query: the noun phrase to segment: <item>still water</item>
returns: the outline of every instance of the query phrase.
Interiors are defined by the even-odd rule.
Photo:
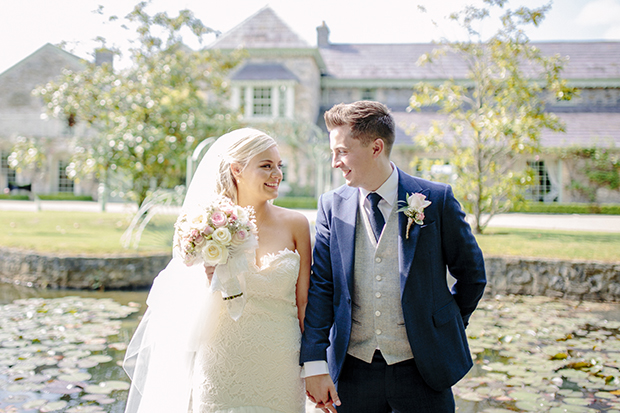
[[[473,369],[454,389],[459,413],[538,412],[620,412],[620,303],[589,303],[543,297],[497,296],[484,298],[472,318],[468,329],[469,343],[476,363]],[[0,343],[0,367],[0,413],[30,413],[52,411],[72,413],[91,412],[123,413],[127,392],[122,386],[129,381],[120,365],[125,348],[146,308],[147,291],[104,291],[46,290],[28,288],[11,284],[0,284],[0,303],[3,318],[15,320],[22,332],[18,339],[7,340],[12,324],[7,327],[7,320],[1,320]],[[56,317],[77,316],[82,313],[90,314],[83,325],[100,335],[88,338],[65,335],[57,342],[52,338],[38,339],[28,335],[29,328],[36,334],[42,331],[41,324],[33,324],[37,312],[44,327],[55,324]],[[134,309],[130,315],[124,313],[116,318],[111,314],[128,308]],[[43,351],[47,359],[36,364],[37,352]],[[79,382],[77,386],[67,391],[67,383]],[[16,369],[15,359],[20,360],[22,370]],[[59,318],[57,323],[72,327],[63,319]],[[19,315],[20,307],[28,314]],[[105,329],[97,333],[95,326]]]
[[[0,303],[3,318],[0,330],[0,413],[28,413],[52,411],[61,412],[96,412],[123,413],[128,391],[124,388],[129,381],[121,366],[125,348],[145,310],[147,291],[89,291],[36,289],[10,284],[0,284]],[[131,310],[128,316],[123,310]]]

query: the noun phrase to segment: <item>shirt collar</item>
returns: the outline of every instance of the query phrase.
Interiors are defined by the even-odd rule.
[[[375,192],[379,194],[391,207],[397,202],[398,192],[398,174],[397,169],[394,163],[390,162],[392,168],[392,172],[388,178]],[[359,187],[362,202],[366,197],[371,191]]]

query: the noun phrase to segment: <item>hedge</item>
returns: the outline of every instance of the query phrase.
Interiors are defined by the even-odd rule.
[[[317,199],[313,197],[284,197],[282,198],[277,198],[274,202],[275,205],[287,208],[296,209],[317,209]]]
[[[92,196],[88,195],[75,195],[71,193],[56,193],[54,194],[37,194],[37,196],[40,200],[53,201],[91,201],[93,200]]]
[[[620,204],[596,204],[574,203],[537,203],[529,202],[519,208],[515,208],[510,212],[539,213],[562,214],[593,214],[616,215],[620,215]]]
[[[18,200],[22,201],[25,200],[29,200],[29,196],[27,195],[16,195],[4,194],[0,194],[0,200]]]

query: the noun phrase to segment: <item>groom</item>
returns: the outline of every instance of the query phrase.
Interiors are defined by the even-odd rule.
[[[426,181],[406,174],[391,163],[389,156],[395,139],[393,119],[386,106],[378,102],[361,101],[335,106],[325,114],[332,154],[332,166],[341,170],[347,184],[322,196],[319,201],[312,273],[301,351],[301,361],[308,395],[324,412],[386,412],[454,412],[455,405],[451,387],[473,367],[465,331],[468,320],[482,296],[486,282],[483,257],[460,206],[448,185]],[[411,194],[420,207],[409,228],[408,217],[400,209]],[[446,268],[456,280],[452,290],[448,289]]]

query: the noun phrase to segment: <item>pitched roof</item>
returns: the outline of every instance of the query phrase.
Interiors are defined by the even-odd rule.
[[[299,81],[299,79],[289,70],[281,64],[275,63],[249,63],[245,65],[233,75],[231,77],[232,80],[290,80]]]
[[[548,130],[543,130],[541,134],[541,146],[547,148],[558,148],[574,146],[585,147],[597,146],[602,147],[608,147],[613,146],[620,149],[620,113],[555,113],[565,123],[566,132],[555,132]],[[393,112],[396,125],[396,144],[408,146],[413,145],[413,137],[418,133],[427,131],[433,120],[446,120],[446,115],[429,112]],[[446,132],[446,138],[450,138],[450,132]]]
[[[47,43],[35,51],[0,74],[0,79],[8,77],[13,73],[18,72],[21,67],[22,69],[35,59],[43,59],[47,61],[46,67],[49,69],[53,64],[49,60],[51,59],[54,64],[61,62],[62,65],[69,66],[73,68],[83,67],[84,63],[84,60],[60,48],[49,43]],[[59,74],[56,68],[52,68],[55,75]]]
[[[280,19],[270,7],[266,6],[231,30],[219,37],[209,48],[214,49],[232,49],[240,47],[251,49],[274,48],[310,48],[307,42],[297,35],[285,22]]]
[[[448,53],[432,65],[417,66],[417,61],[422,54],[429,53],[440,45],[427,43],[425,44],[333,44],[319,49],[327,67],[326,76],[336,79],[347,80],[380,79],[406,80],[462,79],[466,79],[467,69],[465,62],[453,53]],[[605,42],[531,42],[546,55],[569,56],[562,76],[567,79],[613,79],[620,80],[620,42],[614,41]]]

